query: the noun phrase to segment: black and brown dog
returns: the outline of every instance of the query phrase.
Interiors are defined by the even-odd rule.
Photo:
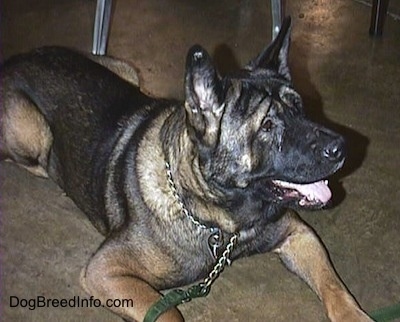
[[[229,256],[233,259],[261,252],[273,251],[278,254],[285,265],[307,283],[324,303],[327,314],[332,321],[371,321],[349,293],[334,271],[324,248],[315,234],[290,208],[322,208],[332,196],[325,179],[342,167],[345,158],[343,138],[330,130],[312,122],[305,117],[301,98],[293,87],[287,61],[289,42],[290,19],[286,19],[277,38],[257,57],[243,69],[221,79],[206,51],[196,45],[188,52],[185,79],[185,103],[148,97],[133,85],[137,74],[124,64],[105,59],[98,62],[65,48],[43,48],[8,59],[1,71],[4,106],[1,116],[2,154],[24,166],[33,173],[53,179],[84,212],[106,239],[82,272],[82,284],[86,291],[98,299],[133,299],[133,307],[111,309],[125,319],[141,321],[152,304],[161,298],[160,290],[186,285],[207,276],[230,242],[234,247]],[[159,318],[163,321],[181,321],[183,316],[173,307]]]

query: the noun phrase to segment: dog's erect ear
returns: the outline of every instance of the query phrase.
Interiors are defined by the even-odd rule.
[[[252,61],[246,66],[247,69],[252,70],[259,68],[270,69],[276,70],[280,74],[290,81],[291,79],[288,64],[288,53],[290,41],[290,32],[291,20],[290,16],[286,17],[282,23],[281,28],[278,34],[271,44],[262,51],[261,54]]]
[[[221,80],[216,70],[208,53],[200,45],[195,45],[188,52],[186,63],[185,88],[185,105],[186,113],[191,131],[201,143],[209,147],[214,146],[218,138],[218,134],[220,125],[220,121],[224,110],[224,106],[222,102],[222,87]]]

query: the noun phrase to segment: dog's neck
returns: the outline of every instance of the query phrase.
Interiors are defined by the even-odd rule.
[[[181,110],[174,110],[168,117],[160,131],[160,135],[163,139],[163,150],[165,157],[165,161],[169,162],[171,175],[173,176],[176,189],[179,195],[185,202],[186,206],[196,217],[200,221],[208,225],[218,227],[228,233],[234,233],[238,227],[227,211],[217,206],[220,197],[210,190],[200,171],[199,160],[194,145],[187,132],[183,107]]]

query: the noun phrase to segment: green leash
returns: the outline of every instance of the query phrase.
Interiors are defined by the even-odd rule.
[[[187,291],[180,289],[173,290],[169,292],[153,305],[148,311],[143,321],[144,322],[153,322],[157,320],[163,313],[167,311],[171,308],[184,303],[188,302],[194,298],[207,296],[210,290],[210,287],[208,287],[202,283],[189,288]]]
[[[375,310],[370,315],[373,320],[377,322],[384,322],[393,321],[396,319],[400,319],[400,302],[393,305]]]

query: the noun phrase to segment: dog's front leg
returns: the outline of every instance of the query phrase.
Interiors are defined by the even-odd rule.
[[[312,229],[308,226],[294,213],[288,213],[283,220],[287,220],[286,224],[288,228],[285,239],[278,245],[274,252],[278,254],[283,262],[289,270],[293,272],[301,278],[310,286],[323,302],[330,320],[337,322],[351,322],[372,321],[361,309],[335,272],[324,247]]]
[[[147,281],[151,280],[152,273],[136,262],[135,254],[122,248],[118,249],[104,245],[91,259],[86,267],[82,270],[81,277],[81,283],[86,292],[107,305],[107,308],[129,321],[143,321],[148,309],[162,296]],[[177,309],[173,308],[161,315],[157,321],[168,322],[178,322],[183,321],[183,317]],[[108,306],[109,300],[125,300],[124,307]]]

